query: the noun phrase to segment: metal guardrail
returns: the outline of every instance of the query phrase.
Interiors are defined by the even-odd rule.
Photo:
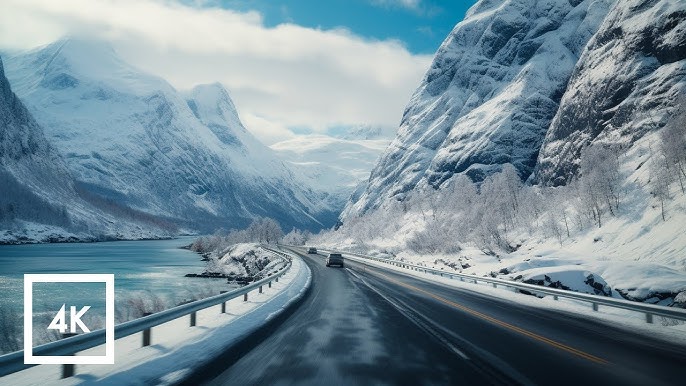
[[[562,297],[591,303],[593,311],[598,311],[598,306],[601,305],[624,309],[645,314],[647,323],[653,323],[653,315],[686,321],[686,309],[681,309],[636,302],[558,289],[500,279],[439,270],[391,259],[385,259],[348,252],[321,250],[319,252],[337,252],[360,259],[372,260],[408,269],[441,276],[477,284],[479,282],[491,284],[495,287],[500,286],[512,288],[519,291],[524,291],[536,294],[552,295],[555,301]]]
[[[196,312],[217,305],[222,305],[222,313],[225,313],[225,302],[243,295],[246,302],[248,298],[248,293],[256,289],[261,293],[264,285],[271,287],[272,280],[278,282],[279,277],[286,273],[292,265],[292,260],[291,256],[283,252],[263,245],[263,248],[285,259],[285,264],[276,272],[260,280],[243,287],[214,296],[181,305],[156,313],[116,325],[114,336],[115,340],[143,331],[143,346],[150,345],[150,330],[154,327],[179,318],[190,315],[190,326],[196,326]],[[34,347],[33,356],[67,356],[105,344],[105,328],[95,331],[66,338]],[[0,377],[20,371],[38,365],[34,364],[24,364],[24,351],[18,351],[0,356]]]

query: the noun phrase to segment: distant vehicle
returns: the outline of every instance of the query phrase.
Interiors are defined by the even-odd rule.
[[[307,251],[308,254],[317,254],[317,249],[314,247],[309,247]]]
[[[341,267],[344,267],[344,261],[343,256],[339,253],[330,253],[327,258],[326,265],[328,268],[332,265],[337,265]]]

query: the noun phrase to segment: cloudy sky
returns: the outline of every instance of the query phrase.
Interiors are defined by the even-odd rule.
[[[246,126],[264,142],[270,144],[303,133],[324,133],[332,128],[360,125],[397,126],[407,102],[429,65],[434,52],[456,23],[460,21],[473,0],[283,0],[164,1],[158,0],[4,0],[0,17],[0,50],[18,50],[32,48],[68,36],[85,37],[107,41],[129,62],[147,71],[163,77],[179,89],[187,89],[199,83],[222,82],[230,92]]]

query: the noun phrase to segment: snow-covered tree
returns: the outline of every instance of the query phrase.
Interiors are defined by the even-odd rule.
[[[303,232],[298,229],[294,228],[282,238],[281,242],[288,245],[305,245],[309,238],[309,232]]]

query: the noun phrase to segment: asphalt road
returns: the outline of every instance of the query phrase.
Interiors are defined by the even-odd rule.
[[[643,336],[577,315],[534,308],[488,297],[473,291],[452,288],[381,268],[372,267],[346,260],[346,269],[324,267],[323,256],[302,255],[313,273],[311,290],[296,310],[249,343],[239,355],[228,356],[226,361],[217,361],[191,377],[192,381],[211,385],[290,384],[330,385],[343,384],[443,384],[642,385],[683,384],[686,374],[686,347]]]

